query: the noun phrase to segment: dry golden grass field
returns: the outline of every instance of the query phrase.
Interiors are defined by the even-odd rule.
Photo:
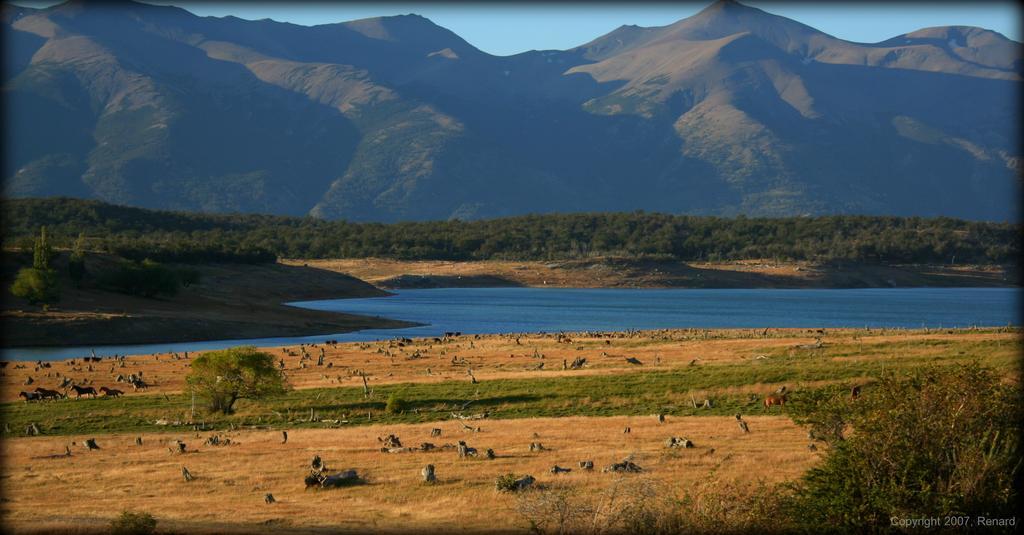
[[[102,527],[122,509],[147,511],[159,519],[162,529],[215,533],[235,528],[244,531],[264,529],[306,531],[426,530],[459,532],[490,531],[525,532],[526,527],[515,511],[515,497],[494,490],[495,477],[505,473],[532,474],[539,483],[574,486],[585,492],[599,492],[618,477],[649,477],[682,487],[712,477],[725,481],[761,478],[770,483],[795,478],[814,463],[820,453],[808,451],[806,433],[784,416],[748,416],[751,433],[742,434],[732,417],[671,417],[662,425],[652,416],[632,417],[533,419],[483,421],[480,433],[464,431],[456,422],[412,425],[366,426],[340,430],[293,430],[284,445],[279,431],[244,431],[223,433],[239,444],[213,447],[201,444],[210,433],[185,432],[142,435],[143,445],[135,446],[135,435],[96,436],[100,450],[88,451],[79,445],[86,436],[31,438],[4,441],[3,509],[5,526],[20,532],[42,527]],[[460,459],[454,450],[392,454],[380,452],[376,437],[395,432],[407,445],[466,441],[472,447],[495,450],[496,459]],[[369,480],[364,486],[324,490],[305,490],[303,479],[312,456],[319,454],[330,469],[355,468]],[[622,475],[601,472],[602,468],[629,455],[648,473]],[[667,450],[662,443],[672,435],[690,438],[695,448]],[[425,464],[435,464],[438,484],[424,485],[418,473]],[[195,453],[169,454],[166,443],[181,438]],[[44,455],[61,453],[75,439],[71,457],[40,459]],[[594,460],[594,472],[580,472],[576,464],[582,460]],[[554,465],[574,468],[572,473],[553,475],[547,471]],[[549,451],[529,452],[530,442],[541,442]],[[180,474],[183,465],[197,478],[186,483]],[[278,503],[264,504],[264,494],[272,493]],[[434,426],[443,429],[440,437],[429,436]]]
[[[78,533],[101,531],[125,508],[154,514],[163,532],[396,532],[405,531],[526,533],[529,526],[516,509],[516,496],[494,490],[495,477],[509,472],[534,475],[542,485],[595,495],[620,478],[659,480],[675,491],[710,481],[772,484],[796,479],[819,460],[824,450],[809,451],[807,433],[784,412],[764,413],[759,399],[784,384],[795,394],[827,384],[867,384],[883,369],[974,361],[999,370],[1006,381],[1018,381],[1021,345],[1019,328],[946,330],[669,330],[640,332],[465,336],[450,340],[425,339],[264,349],[282,360],[294,391],[281,398],[241,404],[238,414],[198,431],[187,422],[156,428],[154,418],[189,419],[184,379],[190,361],[170,355],[128,356],[123,367],[107,359],[97,363],[58,361],[39,369],[35,363],[7,363],[0,384],[5,425],[2,452],[0,523],[14,532],[51,531]],[[16,400],[18,391],[54,387],[62,377],[128,390],[125,398],[24,403]],[[327,490],[305,490],[303,480],[313,455],[320,455],[332,471],[353,468],[367,479],[366,485]],[[455,451],[382,453],[377,437],[397,433],[405,446],[453,444],[462,439],[481,451],[492,447],[498,458],[460,459]],[[603,474],[600,469],[629,455],[645,470],[643,474]],[[490,417],[470,422],[476,433],[449,415],[468,399],[473,402],[465,412],[490,411]],[[154,386],[147,392],[133,392],[113,377],[141,372]],[[393,415],[383,409],[388,393],[408,396],[409,410]],[[436,465],[438,484],[423,485],[418,471],[427,463]],[[693,440],[694,449],[668,449],[663,442],[673,435]],[[187,442],[189,454],[169,454],[168,441]],[[226,447],[203,444],[212,434],[232,439]],[[751,431],[744,435],[731,414],[742,411]],[[713,411],[690,406],[692,400],[715,399]],[[589,365],[576,371],[561,366],[583,356]],[[24,436],[27,422],[38,423],[42,436]],[[358,371],[367,373],[371,395],[365,398]],[[594,460],[594,472],[580,472],[578,461]],[[574,468],[570,474],[549,474],[553,465]],[[101,449],[88,451],[82,441],[94,438]],[[529,452],[530,442],[541,442],[548,451]],[[189,483],[181,478],[183,465],[196,477]],[[278,503],[264,504],[264,494],[272,492]],[[655,412],[667,412],[667,422],[658,423]],[[325,366],[314,365],[322,347]],[[312,355],[302,368],[301,350]],[[282,444],[281,431],[287,429],[290,440]],[[431,428],[442,428],[441,436],[431,437]],[[469,368],[479,383],[470,383]]]

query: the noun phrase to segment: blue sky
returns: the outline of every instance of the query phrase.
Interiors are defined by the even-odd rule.
[[[219,2],[147,0],[152,3],[177,5],[201,16],[233,16],[253,20],[266,18],[305,25],[322,24],[378,16],[414,13],[422,15],[451,30],[481,50],[496,55],[509,55],[532,49],[566,49],[585,43],[622,25],[662,26],[694,14],[711,2],[653,3],[649,4],[585,3],[546,4],[540,3],[461,3],[453,4],[422,2],[351,3]],[[1020,10],[1014,2],[964,2],[850,3],[761,1],[751,0],[745,4],[796,20],[843,39],[861,42],[878,42],[900,34],[931,26],[958,25],[978,26],[997,31],[1020,42]],[[23,1],[16,4],[37,6],[57,3]]]

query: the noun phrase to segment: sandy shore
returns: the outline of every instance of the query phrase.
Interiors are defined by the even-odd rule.
[[[1015,266],[921,265],[827,265],[808,262],[781,263],[768,260],[758,260],[722,263],[701,262],[697,263],[600,258],[596,259],[543,262],[535,261],[405,261],[385,259],[283,260],[287,265],[304,265],[348,274],[383,288],[479,287],[509,286],[603,288],[779,288],[961,287],[1014,286],[1018,278]]]

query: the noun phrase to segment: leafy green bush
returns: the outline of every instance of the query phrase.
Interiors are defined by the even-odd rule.
[[[56,271],[51,269],[24,268],[18,271],[16,278],[11,287],[11,292],[14,296],[28,300],[30,303],[48,305],[58,302],[60,298],[60,287]]]
[[[391,393],[388,398],[385,408],[385,412],[389,414],[399,414],[408,410],[409,402],[396,393]]]
[[[810,470],[794,487],[796,493],[790,505],[792,517],[810,526],[832,526],[839,530],[888,529],[892,518],[944,517],[954,515],[1001,517],[1012,516],[1016,492],[1012,482],[1022,463],[1018,440],[1021,405],[1017,391],[1001,382],[997,373],[976,365],[951,365],[884,374],[856,400],[850,399],[848,392],[840,394],[847,399],[822,402],[802,420],[822,422],[842,420],[853,430],[845,440],[834,440],[822,464]]]
[[[158,521],[150,513],[140,513],[124,511],[117,517],[110,522],[110,533],[117,535],[148,535],[154,533]]]
[[[229,414],[233,412],[235,402],[239,399],[258,399],[265,396],[283,393],[288,389],[284,376],[274,363],[274,358],[270,354],[258,351],[252,346],[242,346],[221,350],[208,352],[192,360],[191,371],[185,380],[195,392],[205,400],[211,411]]]

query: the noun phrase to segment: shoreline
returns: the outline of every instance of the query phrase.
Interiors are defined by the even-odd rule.
[[[413,326],[409,322],[369,316],[321,311],[292,306],[285,303],[307,300],[387,296],[389,293],[351,276],[310,267],[275,264],[205,264],[188,266],[201,272],[200,282],[181,289],[171,297],[147,298],[105,291],[89,284],[81,288],[62,280],[61,302],[47,311],[7,298],[0,313],[3,337],[0,346],[6,350],[16,349],[201,342],[206,341],[325,335],[377,328],[399,328]],[[117,259],[97,255],[90,257],[87,267],[90,273],[99,273],[115,264]],[[12,278],[20,259],[8,257],[5,261],[5,274]],[[56,265],[59,272],[65,271],[62,256]]]
[[[364,370],[374,384],[415,384],[465,380],[464,366],[471,366],[478,379],[507,379],[597,375],[661,371],[693,367],[689,363],[694,357],[702,365],[761,361],[757,357],[767,354],[769,362],[794,352],[812,354],[818,351],[816,340],[824,340],[824,348],[845,347],[863,349],[898,340],[940,340],[946,342],[970,340],[1014,340],[1021,334],[1021,326],[959,327],[955,328],[855,327],[829,328],[784,327],[752,328],[678,328],[601,331],[583,331],[467,334],[439,342],[431,336],[416,336],[400,345],[395,337],[369,342],[340,340],[337,344],[303,343],[314,354],[322,347],[332,367],[303,366],[297,358],[302,342],[256,344],[257,349],[287,361],[287,371],[296,389],[362,385],[354,370]],[[156,384],[151,392],[130,393],[130,396],[181,392],[190,360],[174,358],[174,351],[125,354],[129,371],[141,371]],[[29,375],[49,388],[55,377],[46,378],[46,369],[34,369],[34,360],[11,360],[0,380],[1,401],[9,401]],[[112,368],[114,360],[105,356],[89,370],[79,369],[73,376],[103,382],[125,370]],[[588,358],[589,364],[581,370],[562,369],[562,359],[572,360],[582,355]],[[60,371],[85,355],[44,360]],[[642,366],[624,362],[624,356],[640,357]],[[188,350],[191,359],[212,349]],[[469,359],[455,363],[453,355]]]
[[[860,288],[971,287],[1021,287],[1019,268],[1015,265],[844,264],[825,264],[810,262],[777,262],[769,260],[756,260],[729,262],[691,262],[605,257],[552,261],[484,261],[398,260],[378,258],[309,260],[305,259],[280,259],[280,264],[308,266],[353,276],[382,289],[400,289],[508,287],[601,288],[755,289],[837,289]]]

